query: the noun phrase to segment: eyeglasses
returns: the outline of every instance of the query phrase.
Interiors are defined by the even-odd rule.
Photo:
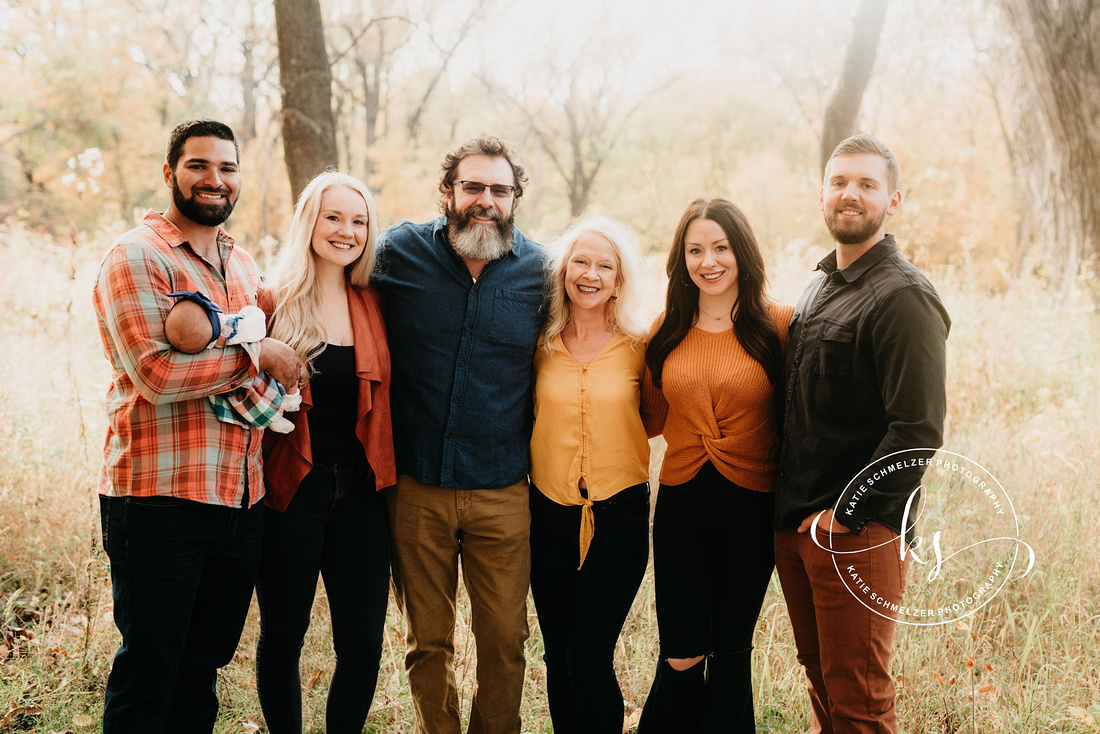
[[[516,187],[508,185],[496,184],[492,185],[474,181],[470,181],[461,180],[453,183],[460,185],[464,193],[474,196],[480,196],[487,187],[494,198],[501,199],[506,199],[511,197]]]

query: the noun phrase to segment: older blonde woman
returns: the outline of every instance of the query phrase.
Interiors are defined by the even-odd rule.
[[[377,294],[367,285],[374,261],[378,219],[373,197],[363,184],[351,176],[328,171],[312,180],[299,197],[285,243],[258,300],[269,317],[269,332],[292,346],[306,366],[309,378],[302,390],[302,410],[291,415],[297,428],[289,434],[267,433],[263,443],[266,495],[264,538],[258,586],[261,631],[257,651],[257,689],[268,728],[273,734],[302,732],[299,656],[310,619],[319,574],[324,580],[332,622],[332,637],[337,659],[327,700],[325,731],[332,733],[361,733],[373,698],[381,654],[389,584],[389,531],[382,488],[396,483],[389,400],[390,360]]]
[[[622,224],[606,218],[592,218],[571,227],[553,244],[550,313],[535,356],[535,419],[531,445],[531,586],[544,643],[549,706],[555,732],[621,733],[623,725],[623,700],[612,663],[615,645],[648,563],[649,447],[640,412],[646,326],[640,314],[640,262],[634,236]]]

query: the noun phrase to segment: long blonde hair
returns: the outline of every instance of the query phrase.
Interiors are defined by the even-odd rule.
[[[274,311],[269,323],[269,335],[288,344],[307,366],[310,375],[314,374],[313,361],[324,349],[325,330],[319,319],[320,301],[312,243],[312,235],[320,211],[323,194],[330,189],[342,186],[357,192],[363,197],[368,211],[368,230],[366,244],[362,254],[346,268],[351,286],[367,287],[374,265],[379,228],[377,210],[373,196],[363,183],[350,175],[330,170],[313,178],[299,196],[285,240],[264,283],[264,287],[273,297]]]
[[[571,254],[581,236],[589,232],[601,235],[611,243],[617,266],[616,288],[618,296],[605,305],[607,325],[612,333],[625,335],[635,346],[644,342],[648,330],[642,312],[641,274],[643,269],[637,238],[629,228],[616,220],[601,215],[583,219],[570,227],[551,243],[550,282],[550,299],[548,319],[540,341],[548,352],[552,352],[551,340],[564,330],[571,320],[570,304],[565,292],[565,276]]]

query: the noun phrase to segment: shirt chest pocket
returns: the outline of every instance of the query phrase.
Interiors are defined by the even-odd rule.
[[[498,289],[494,293],[490,326],[487,336],[490,342],[501,345],[519,347],[533,351],[540,327],[539,311],[542,301],[542,294]]]
[[[832,319],[826,318],[818,341],[817,370],[819,376],[828,377],[844,377],[850,374],[854,356],[854,343],[855,327]]]

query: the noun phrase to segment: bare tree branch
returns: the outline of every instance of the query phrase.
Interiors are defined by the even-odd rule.
[[[409,141],[415,142],[418,137],[420,122],[430,96],[446,72],[454,55],[466,39],[476,24],[482,20],[487,12],[488,4],[487,0],[480,0],[465,20],[459,30],[455,41],[445,51],[429,34],[428,39],[444,54],[437,68],[436,72],[408,120],[407,127]]]
[[[364,26],[356,32],[353,33],[349,26],[345,24],[344,27],[352,38],[344,50],[337,53],[331,58],[331,63],[334,64],[347,55],[376,23],[379,24],[390,21],[398,21],[406,23],[415,29],[415,23],[405,15],[397,15],[393,16],[384,16],[373,18]]]

